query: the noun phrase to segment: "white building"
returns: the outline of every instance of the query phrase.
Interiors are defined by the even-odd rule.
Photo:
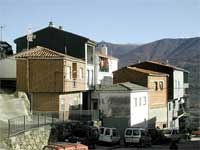
[[[97,48],[95,62],[95,77],[94,79],[95,85],[100,85],[98,84],[105,85],[109,85],[113,84],[113,76],[112,72],[117,70],[118,68],[118,59],[114,57],[108,55],[107,47],[105,45],[101,46],[103,47]]]
[[[116,118],[126,118],[128,126],[143,127],[147,127],[148,113],[149,104],[148,89],[145,87],[134,84],[129,82],[125,82],[125,83],[116,84],[112,85],[100,86],[97,87],[95,92],[92,95],[92,108],[95,109],[99,109],[102,113],[103,121],[103,125],[107,125],[105,120],[103,119],[109,118],[109,122],[111,119],[116,120]],[[115,126],[115,122],[113,120],[113,126]],[[120,124],[120,122],[117,123]]]
[[[187,101],[186,90],[189,86],[188,82],[185,82],[184,79],[184,75],[187,74],[188,74],[188,72],[180,68],[174,67],[173,70],[173,100],[169,101],[168,104],[168,127],[173,128],[179,128],[180,124],[180,118],[184,116],[185,114],[185,107],[182,106],[185,105],[186,105]]]

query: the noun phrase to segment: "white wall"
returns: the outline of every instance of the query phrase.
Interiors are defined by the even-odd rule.
[[[148,119],[148,113],[149,103],[148,92],[138,92],[136,93],[131,93],[131,102],[130,106],[131,110],[130,109],[131,114],[130,121],[130,125],[133,126],[135,125],[143,122],[144,124]],[[146,97],[146,102],[145,104],[144,97]],[[141,106],[140,103],[140,97],[141,99]],[[137,105],[136,102],[136,98],[137,100]],[[146,126],[147,128],[147,123]]]
[[[178,98],[179,100],[179,98],[184,96],[184,72],[182,71],[174,70],[173,74],[174,78],[173,84],[174,86],[174,99]]]
[[[95,84],[98,85],[96,84],[101,84],[103,85],[108,84],[106,85],[112,84],[113,75],[112,72],[117,70],[118,68],[118,59],[110,58],[108,58],[109,68],[109,72],[100,72],[99,69],[99,58],[97,54],[95,61],[96,61],[95,64]],[[108,81],[109,78],[107,77],[110,77],[110,80]]]
[[[16,78],[16,61],[14,57],[10,57],[8,58],[7,58],[0,60],[0,78]]]
[[[178,99],[174,102],[176,103],[170,102],[168,102],[168,127],[171,128],[179,128],[179,119],[177,119],[173,121],[172,122],[173,117],[178,117],[178,113],[179,107],[180,102],[185,102],[182,100],[183,101],[179,101],[184,95],[184,73],[183,71],[175,70],[174,70],[173,74],[174,78],[173,83],[174,88],[173,92],[174,96],[173,99]],[[169,105],[171,105],[171,109],[169,111]]]

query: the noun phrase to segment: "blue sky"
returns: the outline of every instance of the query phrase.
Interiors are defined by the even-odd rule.
[[[164,38],[174,38],[193,37],[200,36],[200,0],[0,0],[0,25],[4,25],[3,34],[3,39],[14,45],[13,49],[15,49],[14,39],[27,33],[30,26],[34,32],[35,31],[47,26],[49,21],[52,20],[55,26],[62,25],[65,30],[85,36],[93,40],[98,41],[104,40],[105,41],[117,43],[145,43]]]

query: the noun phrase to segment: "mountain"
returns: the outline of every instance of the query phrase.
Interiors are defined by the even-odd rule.
[[[162,62],[168,62],[168,63],[185,69],[189,71],[190,73],[189,80],[190,86],[190,90],[189,88],[190,93],[191,105],[198,105],[199,102],[200,104],[200,37],[196,37],[194,38],[190,38],[168,39],[163,39],[149,43],[141,45],[123,45],[117,44],[117,45],[109,43],[108,49],[110,52],[109,45],[112,49],[112,55],[119,58],[119,67],[122,67],[127,65],[136,63],[139,61],[154,60]]]
[[[108,54],[118,58],[120,58],[120,56],[132,51],[139,46],[141,45],[137,44],[116,44],[103,41],[101,43],[100,41],[97,45],[97,47],[99,46],[106,45],[108,48]]]

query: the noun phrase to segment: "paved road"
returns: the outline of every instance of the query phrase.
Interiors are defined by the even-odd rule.
[[[111,147],[97,146],[96,150],[169,150],[169,145],[151,145],[153,146],[148,148],[144,148],[128,147],[123,147],[117,146]],[[191,141],[187,142],[183,142],[178,144],[179,150],[200,150],[200,141]]]

